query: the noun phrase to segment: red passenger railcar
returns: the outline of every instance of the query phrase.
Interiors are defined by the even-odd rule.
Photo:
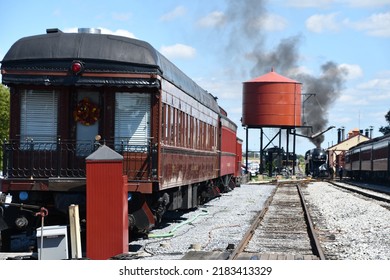
[[[66,222],[68,205],[75,204],[85,207],[85,159],[100,145],[106,145],[123,155],[123,172],[128,178],[130,225],[140,230],[147,230],[160,220],[166,209],[193,208],[224,191],[232,188],[239,182],[241,154],[241,142],[236,136],[237,127],[219,106],[215,97],[200,87],[150,45],[143,41],[117,36],[92,33],[65,33],[53,28],[45,34],[23,38],[16,42],[5,55],[1,65],[2,81],[11,90],[11,126],[9,138],[3,145],[3,178],[1,182],[2,192],[13,195],[13,203],[39,205],[49,209],[48,223]],[[35,217],[16,207],[6,207],[4,217],[7,227],[1,231],[3,236],[29,231],[35,226]]]
[[[236,184],[239,185],[244,182],[243,178],[242,177],[243,170],[242,153],[242,143],[243,143],[242,139],[238,138],[237,137],[236,144],[236,160],[235,171],[234,176],[236,180]]]
[[[224,182],[224,186],[229,187],[228,185],[235,186],[236,182],[232,180],[235,176],[238,162],[236,158],[237,138],[237,127],[232,121],[227,118],[226,114],[220,116],[221,128],[221,135],[220,142],[221,140],[220,148],[221,146],[220,165],[220,176]]]
[[[390,135],[386,135],[363,142],[359,144],[347,151],[346,156],[344,172],[345,172],[347,176],[355,180],[361,180],[371,182],[384,182],[389,184],[390,180]]]

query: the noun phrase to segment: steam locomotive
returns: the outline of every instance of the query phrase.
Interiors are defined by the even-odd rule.
[[[77,33],[64,33],[57,29],[48,29],[45,34],[21,38],[9,50],[1,63],[2,83],[8,86],[11,92],[11,106],[9,139],[3,143],[3,178],[1,182],[1,192],[8,197],[12,197],[12,203],[0,202],[0,221],[3,250],[19,250],[11,244],[21,236],[29,237],[40,224],[35,210],[29,210],[22,205],[41,206],[48,210],[45,225],[66,224],[68,207],[72,204],[79,204],[81,220],[85,217],[86,187],[86,157],[95,151],[97,146],[104,144],[123,156],[123,174],[128,177],[129,211],[129,223],[132,229],[146,232],[160,222],[166,210],[191,209],[239,185],[241,180],[242,140],[237,137],[237,126],[219,105],[216,97],[204,90],[147,42],[125,37],[102,34],[93,30],[81,30]]]
[[[306,176],[311,176],[316,178],[323,177],[329,177],[328,158],[326,151],[324,149],[320,148],[314,148],[309,150],[305,153],[305,172]]]

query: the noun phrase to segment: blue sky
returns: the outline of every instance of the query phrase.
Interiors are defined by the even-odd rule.
[[[387,125],[384,115],[390,110],[390,0],[235,0],[199,0],[195,1],[175,0],[154,1],[150,0],[72,1],[27,1],[1,1],[2,25],[0,32],[0,59],[2,59],[12,44],[21,37],[45,33],[47,28],[58,28],[65,32],[71,32],[84,27],[101,28],[102,32],[132,37],[148,42],[165,55],[195,81],[218,98],[220,105],[228,112],[228,116],[238,124],[238,136],[245,141],[245,132],[240,123],[242,112],[242,83],[267,73],[274,66],[275,71],[290,78],[300,77],[305,74],[318,82],[327,74],[321,67],[330,61],[338,73],[338,83],[332,85],[325,104],[321,104],[321,92],[315,88],[316,97],[312,99],[315,113],[325,116],[326,126],[337,127],[325,133],[321,146],[325,148],[337,143],[337,128],[344,126],[346,131],[356,128],[365,129],[373,126],[373,137],[380,136],[379,127]],[[249,150],[259,150],[259,131],[250,129]],[[290,62],[281,58],[278,50],[281,42],[289,42],[287,51],[294,55]],[[304,138],[298,137],[297,152],[302,154],[315,145]],[[276,130],[269,129],[265,132],[272,137]],[[303,94],[308,88],[304,81],[298,80],[303,83]],[[260,57],[260,63],[255,60]]]

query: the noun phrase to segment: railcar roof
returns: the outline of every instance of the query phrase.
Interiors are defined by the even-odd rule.
[[[14,43],[3,59],[2,63],[17,60],[32,60],[55,59],[97,59],[121,62],[159,66],[158,56],[152,46],[146,42],[134,39],[123,37],[103,34],[81,33],[65,33],[59,32],[57,33],[52,33],[32,36],[23,38]]]
[[[29,62],[37,60],[65,60],[63,59],[95,60],[132,65],[139,65],[145,70],[156,73],[168,80],[199,101],[206,106],[219,113],[219,108],[217,103],[213,96],[198,85],[191,79],[147,42],[131,38],[106,34],[80,33],[66,33],[58,32],[25,37],[14,43],[3,59],[2,63],[2,67],[17,61],[24,61]]]
[[[363,147],[366,145],[370,145],[374,143],[376,143],[382,141],[390,141],[390,134],[386,134],[386,135],[381,136],[359,143],[356,145],[350,148],[349,150],[354,150],[352,149]]]

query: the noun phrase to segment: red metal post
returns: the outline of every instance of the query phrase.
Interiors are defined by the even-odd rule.
[[[108,147],[103,145],[96,151],[86,158],[87,205],[87,228],[86,232],[87,236],[86,249],[87,258],[98,260],[102,260],[107,259],[116,255],[128,252],[128,211],[127,176],[123,176],[123,157]]]

